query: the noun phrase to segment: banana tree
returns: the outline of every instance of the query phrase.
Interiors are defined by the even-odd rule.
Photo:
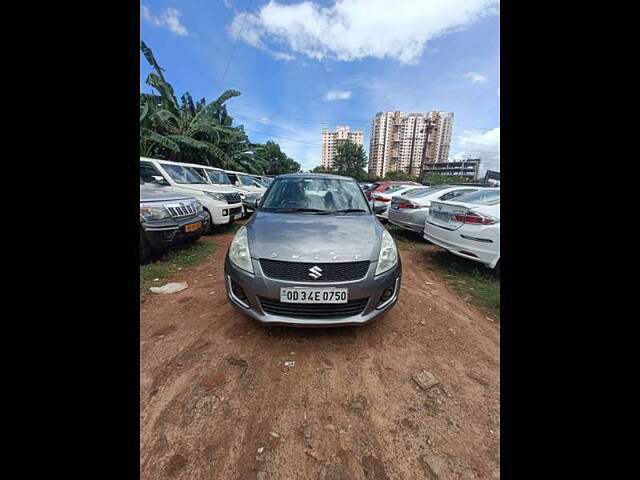
[[[183,95],[179,103],[173,89],[163,76],[164,70],[158,64],[150,48],[141,41],[141,49],[147,61],[155,72],[148,75],[146,83],[156,90],[158,94],[140,94],[140,143],[141,153],[153,154],[173,160],[221,166],[231,168],[256,169],[251,165],[250,142],[242,127],[232,127],[233,118],[228,115],[225,103],[228,99],[241,95],[237,90],[227,90],[214,101],[207,104],[204,98],[195,103],[188,92]]]

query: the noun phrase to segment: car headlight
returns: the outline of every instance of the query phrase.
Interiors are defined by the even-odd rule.
[[[378,275],[387,271],[396,265],[398,258],[397,249],[393,239],[387,230],[383,231],[382,239],[378,261],[375,275]]]
[[[210,192],[205,191],[204,193],[213,199],[222,202],[227,203],[225,196],[223,194]]]
[[[142,204],[140,206],[140,214],[147,220],[151,221],[156,220],[160,220],[168,218],[171,218],[171,216],[167,210],[162,206],[153,206]]]
[[[197,200],[192,204],[195,209],[197,213],[201,213],[203,211],[203,207],[201,202],[198,200]]]
[[[254,274],[254,271],[251,259],[249,247],[246,227],[242,226],[238,230],[231,244],[229,251],[229,258],[237,267]]]

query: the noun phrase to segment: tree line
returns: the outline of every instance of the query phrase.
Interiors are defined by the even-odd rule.
[[[309,172],[316,173],[330,173],[353,177],[357,180],[363,182],[372,182],[384,180],[389,181],[411,181],[433,185],[453,183],[471,183],[478,181],[474,179],[467,179],[463,177],[453,177],[435,173],[431,173],[421,178],[401,171],[395,171],[389,172],[383,177],[372,174],[367,171],[367,167],[368,161],[367,156],[362,146],[356,144],[349,140],[341,141],[337,146],[332,168],[326,168],[322,166],[316,167]]]
[[[164,75],[165,70],[158,64],[151,49],[141,40],[141,50],[145,58],[154,71],[145,78],[147,83],[156,93],[140,93],[140,155],[174,161],[207,165],[261,175],[276,175],[300,171],[300,164],[285,154],[276,142],[268,141],[264,144],[251,142],[242,125],[233,125],[233,118],[229,113],[226,102],[242,93],[235,90],[226,90],[215,100],[209,103],[203,98],[195,102],[189,92],[185,92],[178,101],[172,85],[167,81]]]

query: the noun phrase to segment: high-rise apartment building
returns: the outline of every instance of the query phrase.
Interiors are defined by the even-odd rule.
[[[389,172],[397,170],[419,176],[424,162],[446,162],[448,158],[452,134],[454,114],[445,112],[411,113],[405,117],[400,111],[378,112],[372,123],[371,137],[369,155],[369,172],[382,177]]]
[[[337,146],[342,142],[349,140],[357,145],[362,146],[363,144],[363,130],[357,130],[351,131],[349,126],[337,126],[336,131],[331,131],[325,128],[322,133],[322,166],[326,168],[333,168],[333,159],[336,154]]]

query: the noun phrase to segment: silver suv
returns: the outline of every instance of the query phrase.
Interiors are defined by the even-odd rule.
[[[374,211],[358,184],[351,178],[325,174],[288,174],[277,176],[256,207],[256,212],[246,224],[239,229],[228,250],[225,262],[225,284],[230,302],[239,310],[265,324],[309,326],[363,325],[395,306],[400,288],[401,263],[394,240],[374,215]]]
[[[163,189],[144,183],[141,178],[140,183],[140,262],[145,263],[153,254],[186,240],[196,241],[209,226],[210,220],[209,214],[203,210],[202,204],[196,198],[174,193],[166,193]]]

